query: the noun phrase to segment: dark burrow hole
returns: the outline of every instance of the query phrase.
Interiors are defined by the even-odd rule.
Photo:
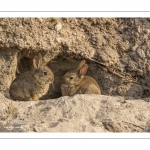
[[[33,62],[30,58],[26,57],[22,57],[19,62],[18,64],[18,68],[17,73],[21,74],[22,73],[27,71],[31,71],[33,67]]]
[[[51,84],[48,92],[45,96],[41,98],[42,100],[58,98],[62,96],[61,93],[61,80],[63,75],[68,71],[73,70],[77,67],[81,60],[74,59],[65,57],[66,56],[58,56],[58,57],[54,59],[48,63],[47,62],[47,66],[51,69],[54,74],[54,80],[53,84]],[[18,72],[16,76],[17,76],[22,73],[27,71],[32,70],[33,66],[32,59],[31,59],[27,57],[22,57],[18,63]],[[87,61],[87,63],[89,66],[89,68],[86,74],[91,76],[99,83],[101,82],[99,78],[98,74],[100,74],[100,70],[99,70],[94,66],[96,65],[91,65],[90,62]]]
[[[138,84],[138,85],[134,83],[128,83],[122,84],[122,79],[114,75],[104,71],[94,63],[90,61],[86,60],[89,67],[87,72],[86,75],[88,75],[92,77],[96,80],[100,87],[103,95],[117,96],[118,95],[130,97],[140,98],[150,96],[149,91],[143,90],[143,93],[141,92],[140,91],[142,87]],[[62,96],[61,93],[61,80],[64,74],[68,71],[76,69],[78,65],[82,59],[78,59],[67,57],[63,55],[59,55],[59,56],[48,63],[47,62],[47,66],[51,69],[54,74],[54,80],[53,84],[51,84],[48,92],[45,96],[41,98],[42,100],[58,98]],[[32,70],[33,65],[32,60],[31,58],[26,57],[22,57],[18,63],[18,71],[21,73],[26,72],[24,71]],[[124,89],[124,88],[128,87],[128,89],[126,93],[125,94],[123,90],[123,94],[121,91],[121,95],[118,91],[120,90],[119,87]],[[119,86],[122,85],[121,87]]]

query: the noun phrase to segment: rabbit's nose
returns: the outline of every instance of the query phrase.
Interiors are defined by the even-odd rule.
[[[62,84],[64,84],[66,83],[66,79],[62,79],[61,83],[62,81]]]

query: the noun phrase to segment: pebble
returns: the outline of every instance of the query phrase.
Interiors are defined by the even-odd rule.
[[[134,51],[137,49],[138,45],[137,44],[133,46],[132,49]]]
[[[141,30],[140,25],[137,29],[137,30],[140,34]]]
[[[139,33],[135,33],[135,37],[138,38],[139,38]]]
[[[62,24],[59,22],[57,22],[56,26],[55,24],[55,29],[57,32],[62,29]]]
[[[43,130],[42,126],[38,125],[35,125],[34,127],[34,131],[37,132],[42,132]]]
[[[41,23],[43,20],[42,18],[38,18]]]
[[[56,38],[56,40],[58,43],[62,43],[63,41],[63,39],[61,38]]]
[[[72,32],[74,33],[72,34],[76,36],[77,35],[76,32]]]
[[[137,49],[137,53],[141,58],[145,58],[145,54],[143,50],[139,48]]]

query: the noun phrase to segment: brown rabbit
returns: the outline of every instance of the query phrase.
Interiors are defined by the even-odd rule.
[[[101,94],[101,91],[99,86],[96,81],[92,77],[88,76],[84,76],[84,75],[87,71],[88,67],[88,65],[87,65],[85,60],[81,61],[78,67],[78,68],[73,71],[70,71],[65,74],[62,79],[61,89],[63,97],[64,96],[72,96],[76,94]]]
[[[9,90],[11,98],[15,100],[39,100],[42,96],[46,94],[49,88],[50,82],[51,84],[54,80],[54,75],[50,69],[42,63],[42,55],[40,54],[39,53],[37,58],[37,56],[34,57],[33,62],[34,69],[32,71],[28,71],[23,73],[16,78],[12,83]]]

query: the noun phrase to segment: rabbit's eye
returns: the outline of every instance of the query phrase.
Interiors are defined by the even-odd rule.
[[[74,79],[72,78],[74,77],[70,77],[70,80]]]
[[[44,72],[44,75],[47,75],[47,72]]]

